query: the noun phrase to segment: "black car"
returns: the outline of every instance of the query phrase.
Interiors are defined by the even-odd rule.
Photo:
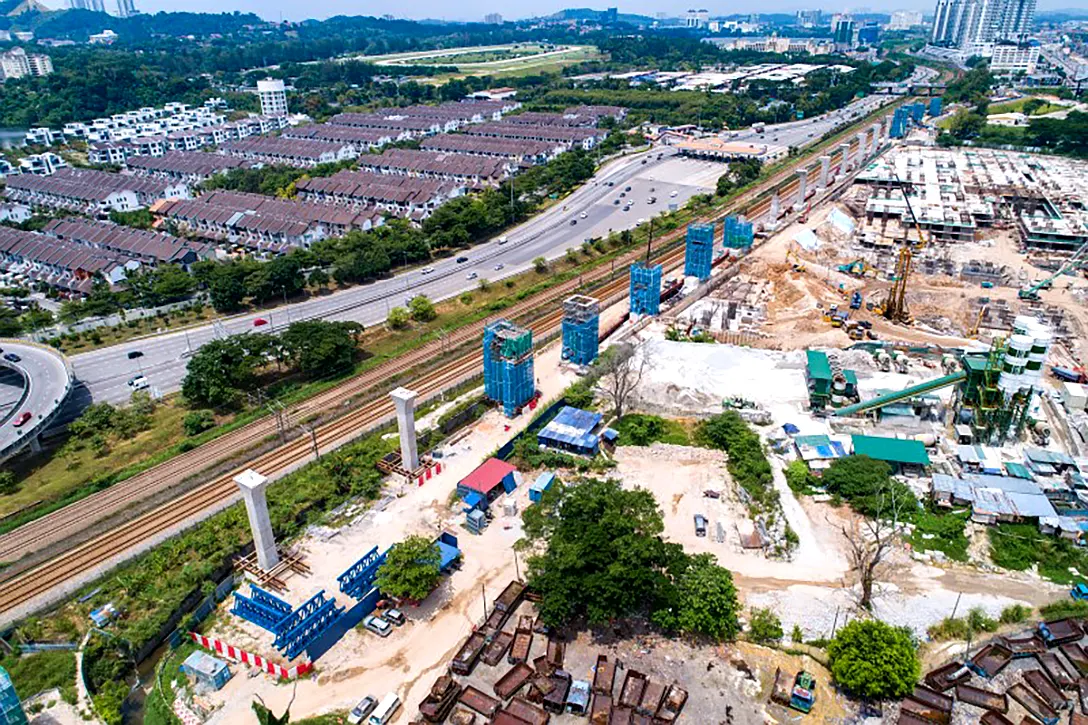
[[[466,256],[461,256],[456,259],[456,261],[458,264],[467,262],[470,259]]]
[[[7,353],[3,355],[4,359],[14,363],[20,362],[21,358],[17,354],[13,353]]]

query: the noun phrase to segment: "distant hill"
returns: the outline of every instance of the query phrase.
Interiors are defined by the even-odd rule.
[[[601,21],[607,15],[605,11],[588,8],[568,8],[557,12],[552,15],[546,17],[546,19],[556,21]],[[656,20],[648,16],[628,13],[617,13],[617,22],[635,25],[650,25]]]
[[[1088,19],[1088,10],[1075,8],[1069,8],[1065,9],[1061,9],[1042,11],[1036,12],[1036,21],[1043,22],[1051,22],[1058,23],[1067,21]]]

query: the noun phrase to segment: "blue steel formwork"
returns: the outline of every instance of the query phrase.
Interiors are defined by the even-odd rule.
[[[313,642],[334,626],[337,621],[345,612],[345,608],[337,605],[336,599],[329,599],[296,626],[279,637],[277,641],[282,643],[277,646],[290,661],[300,654]]]
[[[378,547],[374,547],[347,570],[338,577],[340,591],[356,599],[361,599],[373,585],[379,568],[386,560],[388,550],[379,554]]]
[[[752,246],[754,237],[753,226],[751,222],[746,221],[741,217],[729,216],[724,220],[723,241],[725,249],[747,249]]]
[[[514,417],[522,406],[528,403],[535,394],[535,383],[531,332],[506,320],[499,320],[485,327],[483,344],[484,382],[487,397],[501,404],[507,417]]]
[[[647,266],[641,263],[634,263],[630,269],[630,290],[629,294],[630,306],[631,315],[657,315],[660,310],[662,271],[661,265]]]
[[[564,313],[562,321],[562,358],[576,365],[588,365],[597,358],[599,349],[599,300],[583,295],[575,295],[564,301]]]
[[[277,636],[273,643],[278,648],[283,647],[283,637],[288,631],[292,630],[313,614],[328,601],[325,597],[323,589],[301,605],[278,623],[273,631]]]
[[[260,602],[236,592],[234,596],[234,601],[231,613],[270,632],[275,632],[277,625],[289,615],[272,609]]]
[[[930,99],[928,112],[931,117],[936,117],[941,115],[942,107],[942,97],[935,97]]]
[[[292,609],[291,605],[287,602],[251,583],[250,588],[250,598],[254,601],[273,611],[281,613],[281,618],[291,613]]]
[[[710,278],[713,259],[715,226],[712,222],[708,224],[688,224],[686,235],[685,261],[684,276],[692,276],[704,281]]]

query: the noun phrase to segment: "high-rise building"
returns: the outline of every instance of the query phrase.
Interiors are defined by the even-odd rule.
[[[605,10],[601,17],[601,22],[605,24],[616,24],[618,21],[618,7],[610,7]]]
[[[870,46],[875,44],[879,41],[880,27],[875,21],[868,21],[857,30],[857,42],[859,46],[865,45]]]
[[[69,9],[80,9],[98,12],[105,12],[104,4],[104,0],[69,0]]]
[[[135,6],[134,0],[116,0],[117,10],[117,16],[121,18],[127,18],[136,15],[138,12]]]
[[[22,706],[21,702],[8,673],[0,666],[0,725],[27,725],[28,719]]]
[[[848,48],[853,45],[855,24],[853,19],[849,16],[843,15],[838,15],[834,20],[832,26],[833,36],[833,40],[837,48]]]
[[[796,24],[805,28],[812,28],[819,27],[822,23],[822,10],[800,10],[795,12]]]
[[[919,11],[896,11],[891,14],[890,22],[887,27],[888,30],[905,30],[919,26],[923,24],[923,14]]]
[[[996,43],[1023,43],[1027,40],[1034,17],[1036,0],[938,0],[935,10],[935,18],[931,39],[934,44],[961,49],[965,54],[991,57]]]
[[[705,9],[688,9],[684,24],[689,28],[706,28],[709,22],[709,12]]]
[[[279,116],[286,115],[288,110],[284,80],[267,78],[257,82],[257,92],[260,99],[262,114],[266,116]]]
[[[503,24],[503,16],[498,13],[489,13],[484,16],[484,22],[488,24]]]
[[[52,61],[50,56],[42,54],[28,54],[27,57],[30,73],[32,76],[43,76],[51,74],[54,70]]]

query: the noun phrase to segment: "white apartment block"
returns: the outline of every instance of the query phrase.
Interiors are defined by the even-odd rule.
[[[0,80],[11,78],[15,79],[30,76],[44,76],[53,73],[53,66],[51,58],[47,55],[29,54],[22,48],[17,47],[0,55]]]
[[[269,116],[287,115],[288,110],[284,80],[267,78],[257,82],[257,92],[260,99],[262,115]]]
[[[1012,74],[1022,72],[1028,74],[1035,74],[1041,54],[1040,48],[1036,46],[1000,45],[994,45],[989,67],[994,74]]]
[[[958,48],[964,56],[978,55],[991,58],[997,45],[1004,43],[1024,44],[1030,33],[1034,17],[1036,0],[937,0],[931,40],[935,45]]]

